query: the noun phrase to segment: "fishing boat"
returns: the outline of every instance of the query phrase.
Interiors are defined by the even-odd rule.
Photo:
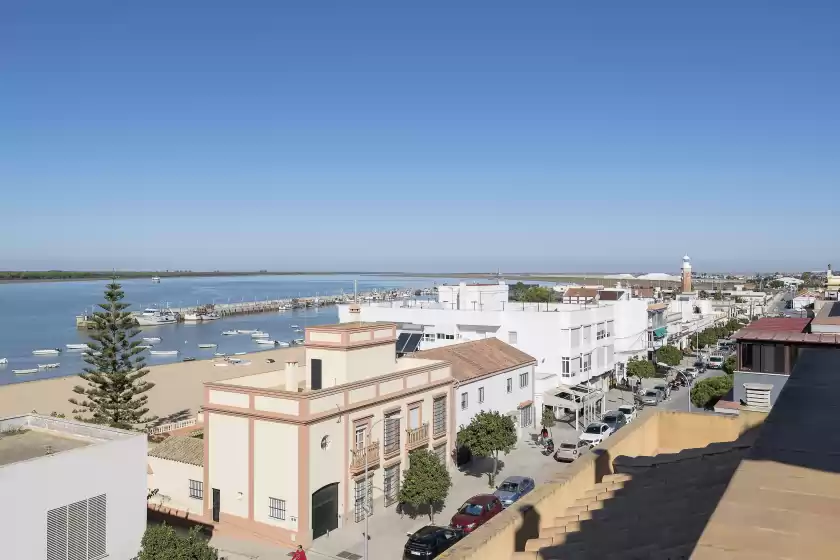
[[[234,353],[234,355],[244,355],[247,353],[245,352],[238,352]]]
[[[194,357],[187,357],[182,360],[184,362],[189,362],[194,361],[197,359]]]
[[[37,349],[32,351],[33,356],[34,355],[55,355],[60,353],[62,351],[59,349]]]
[[[227,331],[222,331],[222,335],[228,336],[240,334],[240,331],[234,330],[229,330]]]
[[[283,303],[279,305],[278,310],[280,312],[286,311],[292,309],[291,305]]]
[[[38,369],[54,369],[59,367],[61,363],[52,363],[48,364],[38,364]]]
[[[7,365],[8,363],[8,359],[6,358],[0,358],[0,365]]]
[[[299,325],[293,324],[289,326],[291,327],[290,328],[294,329],[298,329],[300,328]]]
[[[250,334],[258,332],[257,330],[251,329],[238,329],[236,332],[239,334]]]
[[[217,346],[217,344],[213,343],[201,343],[203,344],[198,344],[198,348],[209,349],[218,347]]]
[[[22,369],[12,370],[13,373],[17,375],[24,375],[38,373],[39,370],[37,368],[33,368],[31,369]]]
[[[290,345],[290,343],[285,341],[276,341],[277,345],[281,347],[289,347]]]
[[[84,344],[66,344],[65,347],[69,350],[88,350],[90,349],[88,345],[83,343]]]
[[[271,345],[273,346],[277,344],[277,341],[272,340],[268,339],[264,339],[260,338],[261,339],[255,339],[256,344],[267,345]]]
[[[142,314],[135,314],[134,318],[139,326],[157,326],[165,324],[172,324],[177,322],[177,319],[174,313],[168,309],[163,311],[150,308],[145,310]]]
[[[153,276],[151,279],[152,283],[160,283],[161,279],[159,276]]]
[[[292,332],[299,333],[303,332],[303,329],[299,328],[294,328]]]
[[[221,352],[216,352],[215,354],[214,352],[214,357],[226,357],[226,354]]]
[[[184,321],[189,322],[197,322],[202,320],[202,316],[198,313],[192,312],[193,313],[188,313],[184,314]]]
[[[202,320],[205,321],[217,320],[221,318],[219,314],[215,312],[210,312],[202,315]]]
[[[157,337],[144,337],[143,336],[142,341],[148,343],[153,344],[161,342],[161,338]]]
[[[303,345],[305,341],[301,338],[297,338],[299,339],[294,339],[293,342],[296,345]]]
[[[257,331],[250,334],[251,338],[268,338],[270,334],[261,331]]]
[[[151,355],[160,356],[171,356],[176,355],[180,352],[177,350],[151,350],[150,353]]]

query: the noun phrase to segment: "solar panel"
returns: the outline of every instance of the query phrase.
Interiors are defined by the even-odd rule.
[[[419,344],[422,338],[422,334],[412,333],[409,337],[401,352],[404,353],[411,353],[416,351]]]
[[[396,342],[396,349],[397,353],[404,353],[403,349],[408,342],[410,338],[411,334],[409,333],[400,333]]]

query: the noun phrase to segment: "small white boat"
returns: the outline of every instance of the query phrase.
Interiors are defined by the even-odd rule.
[[[290,328],[294,329],[298,329],[300,328],[299,325],[293,324],[289,326],[291,327]]]
[[[256,338],[254,339],[261,338],[268,338],[270,335],[267,333],[259,331],[258,331],[251,334],[251,338]]]
[[[215,312],[205,314],[201,316],[203,321],[208,321],[217,320],[221,318],[219,314]]]
[[[60,353],[62,351],[59,349],[37,349],[32,352],[33,355],[55,355]]]
[[[227,330],[229,331],[224,331],[220,334],[228,336],[240,334],[240,331],[234,330]]]
[[[228,367],[229,365],[228,363],[222,362],[221,362],[214,363],[214,366],[217,367]]]
[[[150,345],[139,345],[136,347],[143,350],[147,350],[152,348],[154,346]]]
[[[54,369],[59,367],[61,363],[51,363],[49,364],[38,364],[38,368],[41,369]]]
[[[33,368],[31,369],[22,369],[12,370],[14,374],[19,375],[24,375],[38,373],[39,370],[37,368]]]
[[[257,330],[251,329],[238,329],[236,332],[239,334],[250,334],[258,332]]]
[[[247,353],[245,352],[237,352],[233,354],[237,356],[241,355],[245,355]]]
[[[296,345],[303,345],[305,341],[301,338],[297,339],[294,339],[293,342]]]
[[[290,345],[290,343],[285,341],[276,341],[276,344],[281,347],[289,347]]]
[[[247,366],[251,365],[251,361],[239,360],[235,363],[233,364],[236,366]]]
[[[150,353],[151,355],[160,356],[173,356],[178,354],[180,352],[177,350],[151,350]]]
[[[86,344],[67,344],[65,345],[68,350],[88,350],[90,349],[88,345]]]
[[[6,358],[0,358],[0,365],[4,365],[8,364],[8,359]]]
[[[157,276],[153,276],[151,279],[152,283],[160,283],[161,279],[161,278]]]
[[[201,320],[202,316],[196,313],[188,313],[184,314],[184,321],[189,322],[197,322]]]
[[[161,338],[157,337],[143,337],[142,340],[143,342],[150,343],[152,344],[161,342]]]
[[[198,344],[198,348],[209,349],[216,348],[218,344],[212,343],[201,343],[203,344]]]
[[[276,346],[277,342],[273,340],[267,339],[255,339],[256,344]]]
[[[227,355],[224,353],[220,352],[216,352],[215,354],[214,352],[214,357],[224,357]]]
[[[298,333],[304,332],[303,331],[303,330],[299,328],[295,328],[294,327],[293,332]]]

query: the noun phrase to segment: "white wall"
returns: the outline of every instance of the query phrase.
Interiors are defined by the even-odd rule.
[[[488,285],[478,285],[462,282],[457,285],[446,285],[438,286],[438,292],[437,301],[449,309],[462,310],[486,310],[495,311],[503,309],[503,303],[508,303],[509,293],[509,288],[504,282]]]
[[[254,520],[260,522],[290,530],[297,531],[300,506],[300,500],[307,500],[307,496],[298,497],[299,463],[297,457],[299,428],[295,425],[261,420],[254,420]],[[269,497],[286,501],[286,520],[281,520],[269,517]]]
[[[527,366],[478,380],[463,382],[455,389],[454,401],[456,413],[456,429],[469,424],[473,417],[481,411],[497,411],[503,414],[516,411],[519,404],[525,401],[534,400],[535,375],[533,366]],[[528,383],[526,387],[520,387],[519,377],[523,373],[528,373]],[[466,409],[461,407],[462,396],[465,392],[468,396],[468,405]],[[507,378],[512,379],[512,393],[507,393]],[[484,403],[479,402],[479,388],[484,388]]]
[[[145,435],[139,434],[134,437],[96,443],[89,446],[0,467],[0,493],[5,505],[0,511],[0,541],[2,545],[2,558],[26,560],[45,558],[47,511],[56,508],[104,494],[107,500],[107,550],[109,560],[129,560],[137,555],[146,525],[147,468]]]
[[[189,492],[189,480],[203,481],[203,467],[154,457],[148,457],[148,463],[154,473],[148,475],[148,489],[158,489],[158,494],[148,501],[166,507],[174,508],[190,514],[203,515],[203,500],[190,497]],[[204,493],[208,492],[208,488],[204,488]]]
[[[249,515],[248,498],[249,490],[248,486],[249,422],[248,418],[213,413],[209,413],[209,487],[204,492],[212,492],[212,488],[220,489],[220,513],[234,515],[247,519]]]

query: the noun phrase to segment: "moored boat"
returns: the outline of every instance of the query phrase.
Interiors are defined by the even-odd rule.
[[[227,330],[229,331],[224,331],[220,334],[227,336],[235,335],[240,334],[240,331],[234,330]]]
[[[160,356],[171,356],[176,355],[180,352],[177,350],[151,350],[150,353],[151,355]]]
[[[290,343],[285,341],[276,341],[276,344],[281,347],[289,347],[290,345]]]
[[[184,314],[184,321],[189,322],[196,322],[200,321],[202,318],[201,314],[196,313],[192,312],[194,313],[188,313]]]
[[[254,339],[263,338],[269,338],[270,335],[267,333],[259,331],[258,331],[251,334],[251,338],[256,338]]]
[[[59,349],[37,349],[32,351],[33,356],[34,355],[55,355],[60,353],[62,351]]]
[[[198,344],[198,348],[206,349],[210,349],[218,347],[217,346],[217,344],[213,343],[201,343],[203,344]]]
[[[12,370],[13,373],[17,375],[22,375],[38,373],[39,370],[36,368],[32,368],[30,369],[22,369]]]
[[[296,329],[300,328],[299,325],[293,324],[289,326],[291,327],[289,328]]]
[[[143,337],[142,340],[143,341],[147,343],[151,343],[152,344],[161,342],[161,338],[157,337]]]
[[[54,369],[59,367],[61,363],[51,363],[49,364],[38,364],[38,368],[41,369]]]
[[[262,345],[271,345],[273,346],[277,344],[277,341],[272,340],[268,339],[264,339],[260,338],[261,339],[255,339],[255,343]]]
[[[8,359],[6,358],[0,358],[0,365],[7,365],[8,363]]]
[[[88,345],[83,343],[81,344],[66,344],[65,347],[69,350],[88,350],[90,349]]]
[[[239,334],[250,334],[258,332],[257,330],[253,329],[238,329],[236,332]]]
[[[293,340],[293,344],[298,345],[303,345],[305,341],[301,338],[297,339],[295,339]]]
[[[233,354],[238,356],[240,355],[244,355],[247,353],[245,352],[237,352],[235,353]]]
[[[300,328],[295,328],[294,327],[293,332],[298,333],[300,333],[304,331]]]
[[[221,318],[219,314],[215,312],[210,312],[202,315],[202,320],[206,321],[217,320]]]
[[[214,352],[214,357],[224,357],[227,355],[224,353],[220,352],[216,352],[215,354]]]

